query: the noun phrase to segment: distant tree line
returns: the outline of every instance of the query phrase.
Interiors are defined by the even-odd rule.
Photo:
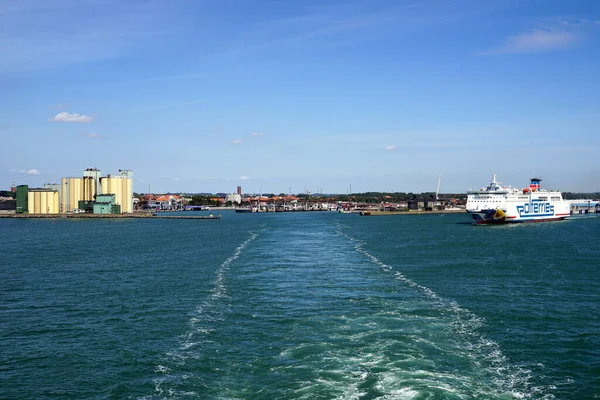
[[[191,197],[191,201],[187,204],[191,205],[195,205],[198,206],[203,205],[216,207],[222,205],[222,203],[218,200],[217,199],[213,200],[212,201],[211,196],[199,195],[195,195]]]
[[[317,194],[309,195],[305,193],[298,194],[295,196],[302,200],[325,201],[348,201],[364,203],[377,203],[386,202],[393,203],[404,202],[417,199],[421,200],[425,199],[428,200],[435,199],[435,192],[416,193],[408,192],[366,192],[364,193],[342,194]],[[202,194],[192,195],[190,205],[201,205],[218,206],[223,204],[217,200],[210,200],[214,197],[224,197],[222,193],[218,193],[214,195],[203,193]],[[563,199],[600,199],[600,192],[581,193],[573,192],[563,192]],[[453,198],[466,200],[466,193],[445,193],[438,196],[441,201],[448,200]],[[9,197],[14,197],[14,193],[7,191],[0,191],[0,196]],[[261,196],[271,198],[276,195],[273,193],[266,193]],[[133,193],[135,197],[139,197],[144,194]],[[280,196],[286,196],[285,192],[277,195]]]
[[[596,199],[600,199],[600,192],[584,193],[563,192],[563,198],[566,199],[589,199],[591,200]]]
[[[416,193],[394,192],[364,192],[366,193],[342,194],[320,195],[311,195],[310,197],[306,194],[301,194],[297,195],[298,198],[303,199],[319,200],[348,201],[363,203],[379,204],[383,202],[388,203],[406,202],[412,200],[435,200],[435,192]],[[439,194],[438,198],[441,200],[449,200],[453,198],[459,199],[466,198],[466,194],[462,193],[460,194]]]

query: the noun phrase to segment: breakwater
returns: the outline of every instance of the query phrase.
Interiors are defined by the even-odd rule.
[[[378,216],[401,215],[419,215],[442,214],[456,214],[465,213],[464,209],[449,209],[445,210],[416,211],[389,211],[369,210],[359,211],[360,215],[365,216]]]

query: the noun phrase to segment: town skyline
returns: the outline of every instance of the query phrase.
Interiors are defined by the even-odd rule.
[[[596,77],[600,64],[600,5],[589,1],[472,1],[315,1],[275,3],[261,0],[245,3],[225,1],[208,5],[193,1],[143,3],[97,0],[81,2],[27,0],[0,4],[0,36],[5,48],[0,64],[0,133],[4,151],[0,163],[0,183],[7,188],[14,182],[34,187],[79,174],[82,169],[102,165],[103,171],[134,170],[134,192],[145,192],[149,184],[155,192],[230,193],[240,184],[246,192],[303,193],[305,187],[312,192],[339,193],[380,192],[435,192],[438,176],[442,176],[440,192],[460,193],[486,185],[494,172],[504,184],[523,188],[534,175],[543,179],[542,187],[573,192],[600,191],[596,157],[600,149],[600,83]]]

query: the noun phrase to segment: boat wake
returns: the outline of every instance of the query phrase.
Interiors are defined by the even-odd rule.
[[[237,260],[248,245],[258,237],[258,233],[250,232],[250,236],[235,249],[234,253],[219,265],[216,271],[216,276],[210,296],[203,302],[197,306],[188,322],[188,331],[180,337],[179,346],[175,349],[167,353],[167,357],[162,365],[157,365],[154,372],[161,375],[154,379],[155,395],[143,397],[143,399],[199,397],[196,392],[184,389],[185,383],[194,377],[194,372],[188,371],[184,368],[186,360],[191,357],[198,358],[197,350],[204,344],[212,340],[208,337],[215,331],[212,327],[215,321],[223,320],[223,314],[227,311],[228,305],[221,300],[228,299],[226,280],[230,266]]]
[[[237,260],[242,252],[248,245],[251,242],[257,237],[257,233],[251,233],[251,236],[240,245],[236,249],[233,255],[224,261],[219,267],[217,271],[217,276],[216,280],[215,285],[212,291],[213,293],[212,298],[216,299],[227,296],[227,290],[224,281],[225,277],[230,265],[236,260]]]
[[[425,368],[415,368],[415,364],[409,368],[401,362],[393,366],[379,377],[384,392],[400,398],[427,398],[421,396],[447,396],[451,398],[472,398],[503,399],[509,398],[554,400],[553,386],[536,386],[532,384],[531,371],[525,367],[513,364],[503,353],[499,344],[485,336],[481,331],[485,324],[485,319],[453,301],[441,297],[431,289],[414,281],[367,251],[364,242],[346,233],[347,227],[338,224],[337,232],[353,244],[355,250],[386,273],[390,274],[409,288],[414,290],[421,300],[407,307],[419,309],[417,316],[404,310],[398,311],[398,318],[406,319],[408,315],[415,320],[414,324],[423,323],[422,330],[417,329],[409,335],[400,335],[393,340],[409,340],[414,342],[406,347],[429,348],[424,354],[432,359],[419,361]],[[453,359],[454,368],[443,365]],[[387,347],[394,346],[388,342]],[[444,354],[441,358],[436,354]]]

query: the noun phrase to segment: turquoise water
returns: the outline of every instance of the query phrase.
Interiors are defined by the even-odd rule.
[[[472,225],[467,215],[365,217],[333,213],[239,214],[224,211],[222,220],[1,220],[0,313],[0,386],[2,399],[66,398],[119,399],[600,399],[600,217],[549,223],[489,227]]]

